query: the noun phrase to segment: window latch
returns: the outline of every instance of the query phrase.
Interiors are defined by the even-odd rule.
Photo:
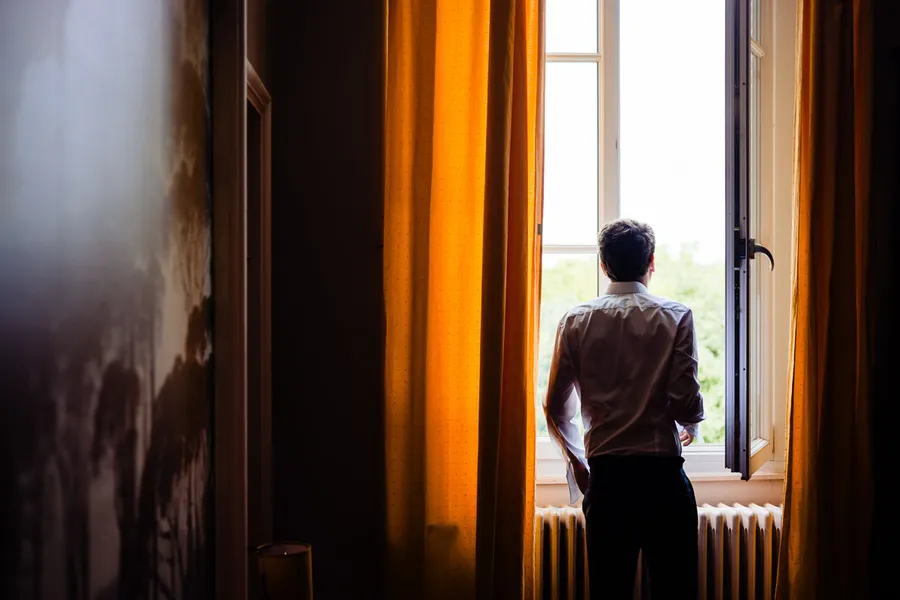
[[[761,244],[757,244],[755,239],[751,238],[748,244],[748,257],[751,259],[755,259],[757,253],[762,254],[767,257],[770,263],[770,271],[774,271],[774,257],[770,250]]]
[[[735,255],[737,260],[742,261],[746,259],[755,259],[758,253],[768,257],[770,264],[770,270],[774,272],[774,258],[772,253],[769,249],[762,245],[757,243],[754,238],[747,239],[740,236],[740,230],[736,227],[734,231]],[[735,264],[735,268],[739,268],[740,262]]]

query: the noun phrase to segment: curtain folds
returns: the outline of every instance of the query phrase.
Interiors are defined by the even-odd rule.
[[[541,204],[540,189],[542,70],[542,0],[389,0],[386,62],[384,295],[386,304],[386,448],[388,568],[389,598],[532,598],[534,481],[534,373],[540,252],[536,229]]]
[[[869,264],[872,27],[871,0],[800,0],[798,18],[797,104],[795,114],[795,141],[794,255],[791,354],[785,494],[785,519],[776,596],[781,600],[817,598],[868,598],[869,541],[872,502],[871,433],[869,378],[871,370],[870,329],[867,306],[874,282]]]

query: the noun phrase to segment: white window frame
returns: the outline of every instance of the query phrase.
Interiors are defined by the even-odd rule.
[[[751,52],[760,59],[758,204],[755,236],[772,250],[778,262],[776,271],[771,272],[760,263],[751,276],[755,278],[754,300],[760,335],[751,336],[752,355],[758,359],[753,372],[753,395],[756,437],[751,444],[751,472],[783,473],[783,462],[790,310],[792,231],[791,220],[794,82],[795,0],[756,0],[760,6],[758,39],[752,39]],[[547,53],[546,62],[590,62],[598,64],[598,214],[601,224],[617,218],[620,208],[619,165],[619,45],[618,41],[619,0],[598,0],[598,53]],[[702,480],[743,482],[724,467],[724,444],[698,444],[684,449],[685,471]],[[561,485],[565,483],[564,462],[557,447],[548,436],[540,436],[536,442],[536,480],[539,485]],[[598,254],[597,245],[555,245],[543,246],[543,254]],[[598,274],[598,287],[603,290],[608,283],[601,270]]]

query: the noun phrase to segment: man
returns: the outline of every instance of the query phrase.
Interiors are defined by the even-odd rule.
[[[691,309],[679,303],[649,294],[648,288],[654,269],[655,236],[649,225],[623,218],[604,226],[599,236],[600,264],[610,283],[606,295],[571,309],[559,324],[545,407],[549,432],[560,445],[567,461],[569,485],[573,503],[584,493],[591,598],[632,599],[637,555],[641,549],[651,577],[652,599],[697,598],[697,509],[693,489],[683,470],[682,445],[688,446],[698,434],[698,425],[704,418],[703,401],[699,390],[697,350]],[[574,422],[579,405],[584,427],[583,441]]]

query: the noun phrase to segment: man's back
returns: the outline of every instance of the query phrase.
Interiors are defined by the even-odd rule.
[[[590,457],[605,454],[633,455],[638,454],[679,456],[682,450],[674,420],[694,423],[704,418],[696,376],[690,377],[691,367],[696,375],[696,357],[693,343],[692,312],[683,304],[652,295],[640,282],[611,283],[607,294],[570,310],[561,322],[559,335],[563,336],[566,351],[558,359],[570,361],[574,380],[581,402],[581,411],[585,424],[586,455]]]
[[[690,444],[704,415],[702,398],[699,392],[697,352],[692,312],[684,305],[651,295],[646,287],[655,271],[655,237],[649,225],[624,218],[605,225],[598,238],[600,265],[612,282],[606,295],[570,310],[559,324],[544,409],[550,434],[559,444],[565,459],[572,503],[583,493],[590,580],[604,582],[603,589],[592,587],[592,597],[631,598],[635,563],[641,550],[650,570],[652,597],[695,598],[697,590],[697,512],[694,491],[682,467],[681,444]],[[585,423],[584,439],[572,421],[581,413]],[[676,421],[685,427],[679,436]]]

